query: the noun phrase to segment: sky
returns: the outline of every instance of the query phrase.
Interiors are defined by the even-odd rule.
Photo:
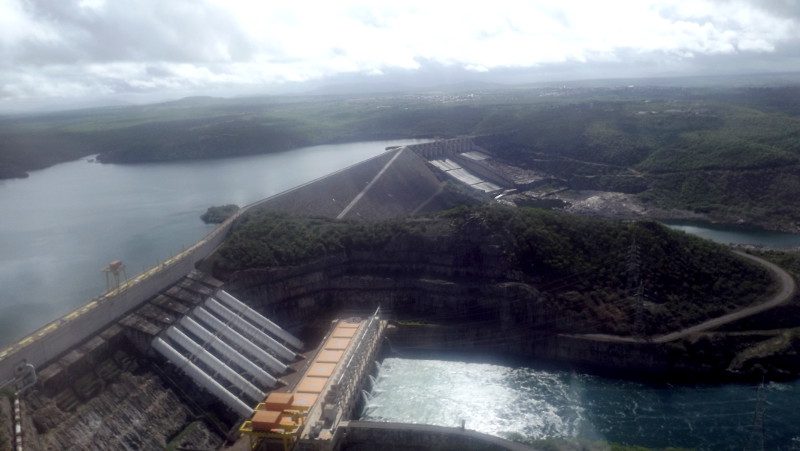
[[[296,87],[351,79],[363,81],[402,80],[412,83],[416,75],[433,82],[439,73],[467,80],[533,82],[599,78],[642,77],[800,71],[800,0],[496,0],[482,1],[392,0],[263,1],[259,0],[0,0],[0,110],[55,100],[179,98],[188,95],[231,95],[269,93]]]

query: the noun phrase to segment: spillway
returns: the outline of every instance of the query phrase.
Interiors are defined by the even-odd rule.
[[[197,337],[205,344],[213,349],[220,355],[228,359],[244,370],[245,373],[261,384],[266,387],[272,387],[276,384],[277,380],[253,361],[246,357],[195,321],[190,317],[185,317],[181,319],[180,324],[188,331]]]
[[[215,375],[219,375],[253,400],[258,400],[264,398],[264,393],[223,362],[214,356],[203,347],[192,340],[178,329],[174,327],[170,327],[166,332],[166,336],[188,351],[192,360],[197,359],[207,366]]]
[[[257,325],[281,339],[289,345],[299,350],[303,348],[303,342],[267,318],[261,315],[230,294],[223,290],[219,290],[215,296],[232,310],[242,316],[252,321]]]
[[[252,410],[248,405],[229,391],[187,358],[181,354],[161,338],[157,337],[152,343],[153,348],[188,375],[199,385],[205,388],[231,409],[239,415],[244,416],[248,415]]]
[[[296,354],[278,342],[273,338],[263,332],[246,320],[218,302],[214,298],[210,298],[205,301],[205,306],[226,321],[241,333],[245,333],[255,341],[273,351],[277,356],[289,361],[296,359]]]
[[[281,362],[275,357],[263,350],[256,344],[240,334],[212,315],[202,307],[198,307],[193,313],[196,318],[208,325],[211,329],[242,349],[260,361],[265,365],[278,374],[282,374],[287,370],[287,366]]]

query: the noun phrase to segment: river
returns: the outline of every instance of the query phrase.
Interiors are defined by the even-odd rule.
[[[466,428],[521,442],[550,438],[574,438],[656,448],[676,447],[707,450],[761,449],[761,423],[755,423],[756,413],[761,408],[763,420],[764,450],[800,450],[800,411],[796,407],[800,399],[800,383],[769,383],[760,388],[754,385],[732,384],[687,386],[643,383],[602,377],[553,368],[544,362],[490,362],[454,360],[452,355],[408,355],[401,351],[383,360],[363,409],[361,420],[419,423],[456,427],[464,420]]]
[[[785,383],[769,383],[762,387],[745,384],[700,385],[690,386],[640,383],[555,369],[543,362],[481,362],[452,360],[452,355],[408,355],[401,352],[386,359],[381,364],[370,393],[366,397],[362,414],[363,420],[421,423],[458,427],[464,419],[467,428],[522,442],[551,438],[574,438],[656,448],[675,447],[708,450],[739,450],[743,449],[800,450],[800,381]],[[721,243],[743,243],[779,248],[800,247],[800,235],[768,231],[759,229],[701,223],[671,221],[666,223],[669,227]],[[757,411],[763,420],[756,421]]]
[[[129,277],[188,247],[213,228],[198,219],[208,206],[229,203],[244,205],[278,193],[383,152],[385,147],[413,140],[316,146],[282,153],[218,160],[132,165],[104,165],[80,160],[33,172],[28,179],[0,180],[0,282],[0,346],[6,345],[104,292],[106,281],[100,269],[114,259],[124,261]],[[800,383],[768,384],[762,392],[765,400],[758,404],[759,390],[752,385],[684,386],[659,386],[609,379],[550,368],[539,362],[510,362],[463,361],[452,355],[398,355],[384,360],[370,399],[366,402],[365,418],[458,426],[463,418],[470,429],[524,441],[547,437],[577,437],[649,446],[682,446],[703,449],[742,449],[752,436],[755,413],[762,405],[766,449],[800,449]],[[778,236],[780,244],[753,240],[770,232],[736,230],[738,238],[728,236],[729,229],[696,224],[669,224],[677,228],[724,242],[752,242],[773,246],[796,246],[800,236]]]
[[[781,232],[777,232],[756,228],[683,221],[664,221],[666,225],[674,229],[679,230],[724,244],[734,243],[751,244],[767,247],[782,248],[800,247],[800,235]]]

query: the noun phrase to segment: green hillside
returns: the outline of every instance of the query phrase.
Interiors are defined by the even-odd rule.
[[[333,257],[350,261],[370,259],[364,255],[375,255],[382,264],[359,266],[360,271],[381,271],[374,276],[393,277],[437,278],[443,275],[425,269],[428,262],[451,261],[457,269],[451,273],[469,273],[471,282],[482,286],[514,282],[526,284],[537,309],[549,317],[559,317],[559,325],[569,331],[652,334],[669,331],[716,316],[763,299],[770,289],[771,279],[765,271],[738,258],[725,247],[670,229],[650,221],[623,223],[569,216],[532,209],[486,208],[460,208],[437,216],[378,223],[354,223],[315,218],[296,218],[261,211],[239,220],[231,236],[208,263],[218,277],[227,278],[233,273],[253,268],[293,266],[325,257]],[[634,292],[641,283],[642,305],[634,302]]]
[[[800,230],[800,203],[793,202],[800,187],[800,89],[796,86],[699,88],[646,86],[642,87],[568,88],[511,87],[459,92],[427,92],[379,95],[258,97],[237,99],[193,98],[147,106],[96,109],[31,116],[0,117],[0,177],[21,176],[27,171],[95,153],[102,162],[125,163],[213,158],[281,151],[309,145],[379,139],[477,136],[476,142],[512,163],[535,169],[565,180],[571,188],[634,193],[654,207],[690,210],[724,222],[742,222],[789,230]]]

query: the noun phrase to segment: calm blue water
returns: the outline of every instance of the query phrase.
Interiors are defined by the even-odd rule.
[[[317,146],[282,153],[216,160],[133,165],[107,165],[78,160],[34,172],[26,179],[0,180],[0,298],[0,348],[72,310],[105,290],[105,277],[100,269],[115,259],[126,263],[128,276],[132,276],[192,245],[213,228],[198,218],[209,206],[230,203],[245,205],[346,167],[383,152],[386,146],[417,141],[405,140]]]
[[[466,428],[521,442],[547,438],[574,438],[659,448],[668,446],[708,450],[742,450],[750,443],[756,445],[745,449],[760,449],[760,428],[753,426],[759,395],[757,386],[735,384],[692,386],[653,385],[611,379],[561,370],[553,370],[532,362],[525,366],[391,357],[384,360],[362,414],[362,420],[420,423],[457,427],[465,420]],[[800,449],[800,383],[768,383],[763,387],[764,441],[766,450],[783,450]]]
[[[769,247],[780,248],[787,248],[800,246],[800,235],[787,233],[768,231],[762,229],[692,222],[678,221],[665,221],[664,224],[671,228],[679,230],[724,244],[734,243],[753,244]]]

